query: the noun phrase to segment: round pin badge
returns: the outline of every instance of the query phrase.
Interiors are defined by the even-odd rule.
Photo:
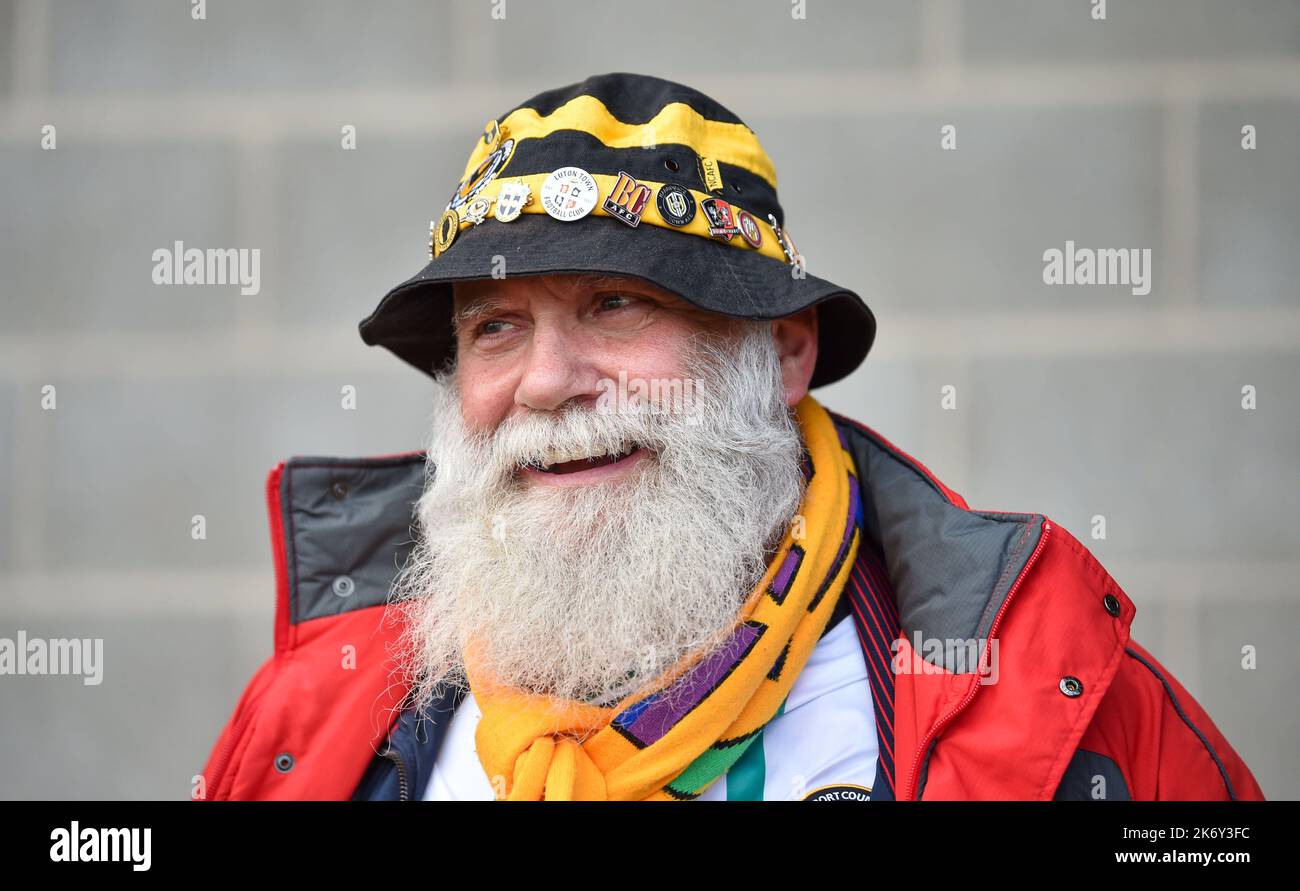
[[[458,213],[454,210],[444,212],[437,222],[433,234],[433,243],[436,256],[446,251],[456,239],[459,233],[460,221]]]
[[[659,188],[656,198],[657,207],[661,217],[672,226],[681,227],[688,225],[694,218],[696,213],[696,202],[694,197],[688,189],[676,184],[665,184]]]
[[[736,222],[742,236],[753,248],[759,248],[762,241],[762,234],[753,216],[746,211],[740,210],[737,215]]]
[[[479,197],[471,201],[465,208],[465,219],[476,225],[480,224],[487,218],[491,204],[491,199]]]
[[[588,215],[596,205],[598,197],[598,187],[593,177],[581,168],[571,166],[558,169],[552,172],[543,183],[540,190],[542,206],[548,215],[560,221],[573,221]]]

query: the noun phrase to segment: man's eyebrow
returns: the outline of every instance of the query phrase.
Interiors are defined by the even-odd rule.
[[[453,312],[451,321],[454,332],[483,317],[500,311],[510,302],[496,294],[489,293],[468,299],[461,309]],[[578,275],[575,280],[580,287],[593,290],[622,287],[652,292],[658,294],[659,289],[634,276],[625,276],[602,273],[586,273]]]
[[[577,275],[576,280],[578,286],[592,289],[618,285],[635,284],[635,279],[604,273],[585,273]]]
[[[485,316],[498,311],[503,307],[506,301],[497,295],[484,295],[470,300],[459,310],[454,312],[452,316],[453,330],[458,330],[465,325]]]
[[[576,280],[579,286],[594,290],[609,288],[626,288],[657,292],[661,289],[638,277],[634,276],[603,273],[585,273],[577,276]]]

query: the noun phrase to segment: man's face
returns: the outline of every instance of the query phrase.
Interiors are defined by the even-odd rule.
[[[564,407],[591,407],[623,373],[627,379],[683,381],[689,345],[702,335],[727,335],[735,326],[730,319],[697,308],[674,295],[641,280],[623,276],[565,274],[460,283],[455,286],[453,317],[456,329],[460,394],[465,424],[472,430],[492,430],[507,418],[529,412],[552,412]],[[609,456],[598,462],[558,462],[550,468],[522,468],[521,479],[534,486],[576,486],[627,475],[646,455],[643,448],[630,454]]]
[[[699,647],[722,640],[766,567],[769,552],[784,535],[802,494],[801,441],[791,406],[804,395],[815,356],[815,322],[806,317],[771,322],[733,321],[706,313],[639,280],[569,275],[471,283],[456,288],[458,364],[435,377],[428,458],[431,471],[418,510],[422,534],[397,588],[407,616],[406,655],[424,703],[443,680],[458,681],[470,644],[481,671],[508,685],[571,699],[603,702],[653,678]],[[690,401],[610,402],[611,383],[691,381]]]

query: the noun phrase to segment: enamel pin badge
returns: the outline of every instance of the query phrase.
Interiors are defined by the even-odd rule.
[[[609,195],[605,198],[602,207],[606,212],[633,227],[637,227],[650,196],[650,189],[636,180],[624,171],[619,171],[619,177]]]
[[[532,202],[531,188],[525,183],[521,181],[503,183],[497,195],[494,216],[499,222],[510,222],[516,220],[521,214],[524,208]]]
[[[733,236],[740,234],[740,230],[736,224],[732,206],[724,200],[711,197],[700,202],[700,206],[703,210],[708,220],[708,230],[710,235],[729,242]]]
[[[595,208],[598,196],[598,187],[593,177],[582,168],[570,166],[554,170],[544,182],[541,188],[541,202],[546,213],[557,220],[568,222],[585,217]]]

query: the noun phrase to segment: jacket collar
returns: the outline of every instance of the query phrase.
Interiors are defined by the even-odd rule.
[[[931,778],[931,756],[942,735],[947,753],[936,796],[1050,800],[1090,718],[1108,690],[1128,641],[1134,606],[1092,554],[1062,528],[1041,514],[975,511],[920,463],[870,428],[833,413],[846,435],[864,486],[864,532],[881,546],[895,591],[902,633],[895,695],[898,798],[921,798]],[[971,649],[945,645],[951,641],[976,643],[980,657],[975,666],[962,659]],[[915,652],[915,641],[943,645]],[[1071,679],[1079,684],[1082,694],[1069,693]]]

